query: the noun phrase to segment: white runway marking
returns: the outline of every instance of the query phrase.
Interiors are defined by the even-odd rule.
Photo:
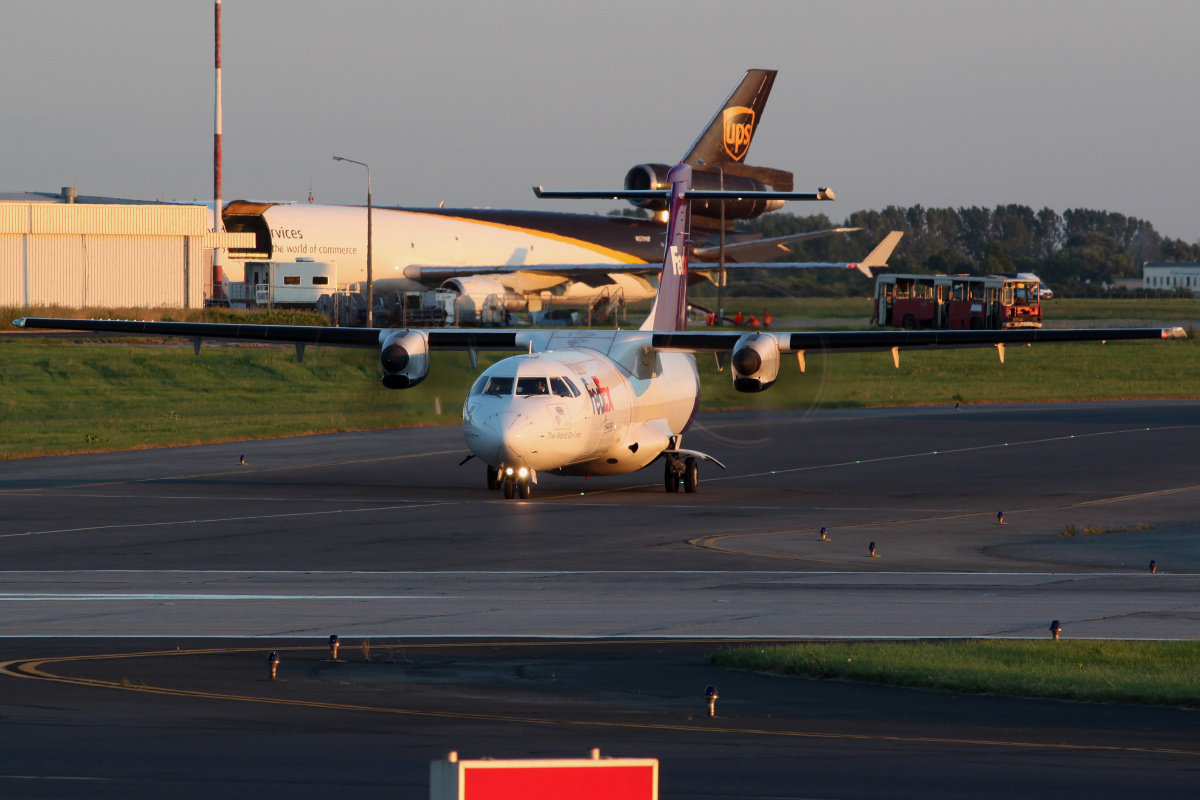
[[[359,509],[338,509],[330,510],[230,517],[117,524],[4,534],[0,534],[0,538],[10,538],[65,533],[72,533],[119,529],[149,528],[154,527],[250,521],[342,514],[355,514],[430,507],[450,504],[449,501],[430,503],[414,503]]]
[[[182,601],[197,600],[201,601],[294,600],[361,600],[365,601],[396,600],[440,600],[463,599],[455,596],[435,595],[319,595],[315,594],[299,595],[277,594],[227,594],[221,595],[207,594],[118,593],[0,593],[0,602],[23,601],[122,601],[129,600]]]

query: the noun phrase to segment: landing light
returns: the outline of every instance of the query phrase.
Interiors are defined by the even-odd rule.
[[[513,473],[513,469],[511,468],[507,468],[504,472],[508,475],[512,475]]]
[[[522,477],[526,477],[528,474],[528,469],[523,467],[519,469],[519,476]]]

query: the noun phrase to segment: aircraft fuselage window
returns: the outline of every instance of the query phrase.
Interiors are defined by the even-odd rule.
[[[570,390],[566,381],[562,378],[556,377],[551,377],[550,382],[551,390],[554,395],[568,398],[574,396]]]
[[[512,394],[514,382],[514,378],[510,377],[491,377],[484,391],[484,395],[497,396],[508,396]]]
[[[542,376],[536,378],[518,378],[517,383],[516,394],[520,396],[549,395],[548,380]]]

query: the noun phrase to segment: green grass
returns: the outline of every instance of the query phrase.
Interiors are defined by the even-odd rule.
[[[1057,641],[981,640],[934,642],[823,643],[741,648],[715,654],[711,661],[718,666],[795,676],[849,680],[948,691],[1087,701],[1153,704],[1200,707],[1200,641],[1164,642],[1134,642],[1091,640]]]
[[[373,351],[333,348],[308,348],[305,363],[296,363],[294,349],[266,347],[205,347],[197,358],[189,346],[48,343],[0,339],[0,458],[198,443],[425,424],[454,424],[459,419],[462,401],[475,375],[464,353],[435,353],[429,378],[414,390],[390,391],[380,386],[377,356]],[[1200,397],[1200,343],[1190,341],[1052,345],[1009,349],[1003,366],[992,348],[901,354],[900,370],[893,368],[890,354],[807,355],[807,374],[799,374],[794,358],[785,357],[777,385],[762,394],[742,394],[733,390],[728,370],[718,373],[712,356],[698,356],[702,382],[702,411],[750,408],[858,407],[888,405],[1170,397]],[[480,369],[504,356],[481,357]]]

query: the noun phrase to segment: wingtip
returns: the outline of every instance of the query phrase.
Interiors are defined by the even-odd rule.
[[[21,328],[25,327],[26,318],[18,318],[13,321],[14,326]]]
[[[1181,327],[1173,327],[1175,328],[1163,329],[1162,332],[1162,337],[1165,339],[1171,338],[1178,339],[1187,339],[1187,332]]]
[[[543,187],[539,185],[532,187],[534,192],[535,196],[541,198],[543,194]]]

